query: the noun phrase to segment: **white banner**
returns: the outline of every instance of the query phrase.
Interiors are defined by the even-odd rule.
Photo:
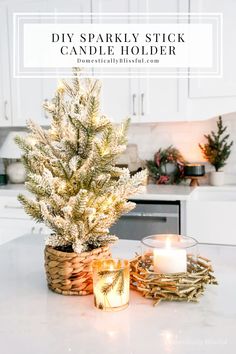
[[[151,23],[147,23],[147,19],[140,14],[140,19],[136,13],[135,19],[130,20],[132,14],[127,14],[127,22],[133,23],[109,23],[109,14],[97,14],[92,24],[89,15],[78,14],[78,21],[75,13],[71,14],[71,21],[70,14],[14,14],[14,38],[13,42],[15,54],[14,71],[14,77],[56,77],[60,71],[60,76],[71,76],[71,67],[78,67],[85,68],[84,76],[96,75],[102,77],[145,77],[149,76],[156,77],[220,77],[222,65],[222,19],[220,14],[167,14],[150,14]],[[106,19],[105,23],[100,19],[103,15]],[[115,14],[112,15],[113,22]]]
[[[29,68],[36,67],[58,67],[70,67],[80,65],[84,67],[94,67],[98,68],[109,67],[127,67],[138,68],[159,67],[163,68],[168,67],[191,67],[206,68],[212,67],[212,24],[139,24],[139,27],[135,24],[120,25],[114,24],[24,24],[24,66]]]

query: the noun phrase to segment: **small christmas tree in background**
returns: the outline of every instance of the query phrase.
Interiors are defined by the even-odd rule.
[[[44,105],[45,110],[52,116],[51,128],[45,130],[32,121],[28,122],[29,134],[26,138],[17,137],[16,141],[24,153],[22,158],[27,174],[26,188],[35,195],[35,199],[30,199],[23,195],[18,196],[26,212],[39,222],[43,222],[52,230],[52,234],[47,238],[46,243],[60,250],[81,252],[107,245],[115,241],[117,237],[109,234],[109,227],[123,214],[128,212],[134,208],[135,204],[127,201],[127,198],[138,191],[146,176],[146,171],[139,172],[131,178],[128,169],[115,167],[115,163],[118,157],[126,148],[126,134],[128,126],[128,119],[120,127],[114,127],[108,118],[99,114],[99,100],[100,86],[98,81],[88,79],[80,80],[79,71],[75,71],[75,76],[71,84],[64,81],[58,89],[53,100]]]
[[[221,116],[219,116],[217,123],[217,127],[218,129],[216,133],[213,131],[209,134],[203,136],[207,139],[207,143],[203,145],[199,144],[199,146],[202,152],[204,157],[210,164],[214,166],[216,171],[218,171],[227,164],[226,163],[226,162],[231,152],[231,148],[233,144],[233,140],[229,143],[228,144],[229,134],[224,135],[224,134],[227,129],[227,127],[223,125]]]

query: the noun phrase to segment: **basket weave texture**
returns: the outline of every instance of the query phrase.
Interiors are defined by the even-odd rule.
[[[49,289],[57,293],[65,295],[87,295],[93,293],[92,268],[92,261],[96,259],[109,258],[111,255],[109,247],[103,247],[95,249],[89,252],[84,252],[80,254],[74,253],[73,252],[69,253],[56,250],[50,246],[46,246],[44,251],[45,261],[45,267],[48,285]]]

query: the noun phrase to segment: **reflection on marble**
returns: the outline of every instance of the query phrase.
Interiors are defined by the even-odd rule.
[[[203,354],[230,354],[235,352],[236,342],[235,330],[236,326],[236,247],[224,246],[200,245],[199,250],[201,254],[211,258],[219,281],[219,286],[209,286],[205,295],[198,304],[193,303],[162,303],[156,307],[152,307],[152,302],[143,298],[135,292],[131,292],[130,306],[123,311],[112,313],[103,312],[96,309],[93,304],[93,296],[77,297],[68,297],[55,294],[47,290],[43,266],[43,240],[35,236],[27,236],[15,240],[0,247],[0,274],[1,280],[0,303],[0,337],[1,353],[8,354],[60,354],[64,353],[89,354],[142,354],[146,353]],[[139,242],[122,240],[113,249],[114,256],[132,257],[139,248]]]

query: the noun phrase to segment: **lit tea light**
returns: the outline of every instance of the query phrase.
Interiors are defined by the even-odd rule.
[[[166,235],[163,247],[158,248],[154,248],[153,254],[154,272],[159,273],[165,274],[187,272],[187,254],[185,249],[181,249],[181,237],[174,237],[177,235]]]
[[[96,307],[103,310],[108,311],[114,311],[123,309],[127,307],[129,302],[130,277],[129,268],[129,261],[127,260],[101,259],[103,260],[97,260],[93,262],[93,280],[94,302]]]

